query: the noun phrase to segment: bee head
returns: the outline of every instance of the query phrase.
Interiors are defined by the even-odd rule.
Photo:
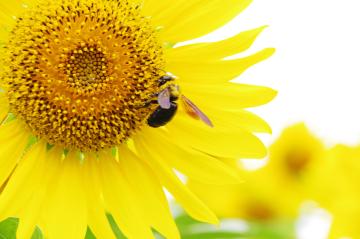
[[[161,86],[162,86],[168,83],[169,82],[174,81],[175,79],[174,77],[167,75],[165,75],[161,77],[158,79],[158,85]]]

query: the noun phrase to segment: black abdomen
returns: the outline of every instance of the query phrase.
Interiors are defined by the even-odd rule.
[[[177,111],[177,104],[172,102],[171,103],[171,107],[168,109],[164,109],[159,106],[150,116],[147,121],[148,125],[155,128],[160,127],[165,125],[172,120]]]

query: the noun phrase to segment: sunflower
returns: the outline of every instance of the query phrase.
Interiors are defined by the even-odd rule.
[[[303,123],[299,123],[284,130],[279,138],[270,146],[269,153],[269,161],[265,166],[255,171],[247,171],[241,168],[241,164],[234,167],[245,182],[241,184],[213,186],[192,180],[189,181],[188,185],[192,191],[196,193],[218,216],[225,218],[240,218],[255,221],[266,222],[280,220],[294,220],[298,214],[300,206],[304,200],[313,199],[312,189],[315,182],[309,179],[314,172],[318,167],[322,167],[325,150],[321,141],[309,131]]]
[[[219,42],[194,44],[174,48],[176,43],[199,37],[223,25],[248,6],[251,0],[210,1],[128,0],[16,0],[0,3],[1,72],[0,77],[0,183],[3,189],[0,198],[0,218],[19,217],[18,238],[29,239],[37,225],[48,239],[62,238],[82,239],[89,227],[97,238],[115,238],[105,215],[111,214],[127,238],[153,238],[152,228],[167,238],[179,238],[179,234],[173,221],[163,189],[165,187],[193,218],[210,223],[217,223],[217,218],[178,178],[175,170],[190,178],[211,183],[228,183],[238,180],[237,175],[221,159],[260,158],[266,154],[265,146],[252,133],[257,132],[269,132],[269,127],[264,121],[244,109],[264,104],[270,101],[277,93],[266,87],[244,85],[229,82],[252,65],[271,56],[275,50],[270,48],[247,57],[230,60],[222,60],[247,49],[265,27],[250,30]]]
[[[360,204],[359,206],[360,194],[359,188],[360,180],[360,146],[354,146],[337,145],[326,152],[324,163],[319,167],[310,175],[309,179],[312,183],[313,187],[313,194],[319,205],[330,212],[332,216],[332,224],[330,230],[329,238],[333,239],[346,238],[360,238],[360,231],[358,221],[360,214]]]
[[[245,171],[238,167],[238,172],[241,176],[244,182],[239,184],[219,185],[212,185],[192,180],[188,180],[188,186],[199,198],[205,202],[207,206],[221,218],[226,219],[232,218],[237,219],[244,219],[249,221],[264,222],[270,222],[283,216],[279,211],[283,208],[276,201],[274,198],[274,183],[271,177],[263,174],[263,170],[251,171]]]
[[[322,166],[325,151],[325,147],[322,141],[314,134],[308,128],[304,123],[298,123],[283,130],[280,136],[269,148],[269,159],[268,164],[262,169],[265,178],[271,179],[273,191],[268,196],[283,195],[277,199],[276,210],[280,216],[293,217],[297,216],[300,206],[305,201],[313,198],[310,192],[311,184],[308,180],[310,174],[318,167]],[[266,179],[262,181],[267,182]]]

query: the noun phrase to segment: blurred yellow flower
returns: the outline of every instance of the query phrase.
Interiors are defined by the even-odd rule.
[[[272,187],[273,183],[269,179],[264,177],[263,171],[259,170],[255,172],[248,172],[238,169],[241,176],[245,181],[241,184],[223,185],[210,185],[192,180],[189,180],[188,184],[192,191],[194,191],[220,218],[239,218],[259,221],[265,221],[274,219],[280,216],[278,212],[282,207],[278,208],[273,194]]]
[[[264,169],[264,174],[268,174],[267,178],[271,178],[274,186],[274,195],[281,195],[276,201],[284,208],[286,208],[287,214],[295,216],[298,211],[299,206],[304,200],[309,199],[309,182],[306,180],[308,176],[312,171],[321,166],[325,149],[321,140],[314,136],[304,124],[300,123],[290,127],[284,130],[278,140],[274,144],[270,146],[269,159],[268,163]]]
[[[212,187],[190,180],[189,183],[190,188],[201,198],[219,215],[226,218],[239,218],[264,221],[277,219],[290,218],[295,218],[302,202],[309,198],[308,191],[309,191],[306,179],[307,175],[319,165],[322,160],[322,156],[324,152],[324,148],[320,140],[311,134],[304,124],[298,124],[284,130],[280,137],[270,148],[268,165],[254,172],[241,170],[238,166],[238,172],[245,181],[244,183],[236,185]]]
[[[152,228],[171,239],[180,237],[167,203],[163,188],[167,189],[192,217],[204,222],[217,223],[217,217],[179,179],[174,170],[197,180],[212,183],[228,183],[238,180],[235,172],[217,158],[237,158],[241,157],[260,158],[266,156],[266,148],[253,132],[269,132],[270,128],[264,121],[245,109],[268,103],[277,93],[270,88],[229,82],[251,66],[271,56],[275,52],[271,47],[247,57],[230,60],[223,59],[244,51],[250,47],[264,27],[247,31],[225,40],[213,43],[194,44],[173,48],[176,43],[199,37],[212,31],[225,24],[248,6],[252,0],[177,1],[165,0],[15,0],[0,2],[0,48],[1,52],[0,77],[0,186],[3,190],[0,197],[0,219],[12,216],[19,218],[17,238],[28,239],[38,225],[48,239],[83,239],[88,226],[99,239],[115,238],[105,215],[110,212],[127,238],[134,239],[153,238]],[[185,99],[185,94],[204,111],[211,121],[195,107],[188,104],[176,104],[177,99]],[[207,125],[192,118],[202,119]]]
[[[360,146],[356,147],[351,147],[342,145],[338,145],[327,152],[325,160],[313,173],[308,179],[311,183],[313,187],[313,193],[314,197],[321,207],[327,210],[332,214],[333,220],[329,237],[332,239],[347,238],[351,238],[355,239],[360,238],[360,228],[359,224],[360,212]]]

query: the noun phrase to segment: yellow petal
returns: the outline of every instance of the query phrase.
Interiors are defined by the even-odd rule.
[[[4,120],[8,113],[8,103],[7,99],[3,93],[0,93],[0,124]]]
[[[206,105],[199,106],[203,112],[206,112],[206,114],[217,128],[233,128],[240,127],[250,132],[261,133],[271,133],[272,131],[269,125],[264,120],[252,113],[245,110],[227,110],[220,108],[216,108]]]
[[[276,50],[272,48],[268,48],[250,56],[238,59],[232,60],[210,60],[204,56],[203,57],[194,59],[190,58],[186,61],[178,61],[173,58],[167,63],[166,70],[179,77],[182,82],[189,83],[222,83],[230,81],[239,76],[246,70],[253,65],[266,59],[270,57]]]
[[[119,147],[119,161],[120,167],[124,170],[124,174],[134,192],[136,197],[140,199],[146,199],[144,200],[140,200],[138,207],[143,209],[143,216],[147,219],[149,224],[166,238],[173,239],[179,239],[180,235],[175,224],[169,209],[168,204],[161,185],[156,176],[149,167],[140,161],[135,154],[125,147]]]
[[[26,131],[24,132],[23,126],[16,120],[11,122],[0,126],[0,185],[2,185],[7,179],[15,167],[21,155],[22,155],[28,141],[29,135]]]
[[[199,0],[187,1],[181,0],[177,1],[167,0],[160,1],[156,0],[146,0],[143,9],[145,15],[150,16],[154,25],[163,27],[163,30],[160,32],[163,39],[168,42],[179,42],[199,37],[208,33],[224,25],[231,20],[246,8],[251,2],[251,0],[229,0],[225,1],[221,0],[215,0],[205,1]]]
[[[42,225],[45,233],[48,238],[56,239],[73,238],[84,238],[87,230],[87,203],[84,190],[83,179],[83,169],[80,163],[80,160],[75,153],[70,152],[66,158],[61,163],[61,167],[57,175],[57,179],[53,183],[52,193],[49,194],[43,209]],[[55,161],[56,159],[51,159]]]
[[[160,155],[170,154],[165,157],[159,157],[163,164],[166,164],[178,170],[182,173],[190,178],[206,183],[217,184],[231,184],[238,183],[240,180],[236,171],[219,160],[206,154],[201,153],[189,148],[185,150],[173,144],[170,139],[163,136],[158,129],[147,128],[143,130],[142,134],[145,142],[149,142],[149,147]]]
[[[85,180],[84,180],[87,199],[88,199],[88,203],[89,225],[92,231],[95,235],[98,238],[115,239],[115,235],[112,231],[109,223],[106,216],[105,211],[105,205],[102,196],[102,190],[99,175],[95,173],[96,167],[96,158],[91,155],[85,155],[84,172],[85,170]]]
[[[4,190],[1,195],[0,200],[0,207],[1,215],[5,215],[9,216],[9,214],[19,211],[28,200],[31,197],[33,186],[28,184],[31,180],[33,184],[37,180],[33,178],[33,171],[37,169],[41,162],[39,162],[40,158],[44,155],[46,149],[45,145],[38,143],[31,148],[25,155],[23,159],[21,160],[11,176]]]
[[[232,158],[236,159],[241,158],[263,158],[266,154],[266,148],[260,140],[249,132],[240,127],[236,128],[224,128],[218,129],[216,125],[213,129],[199,121],[195,120],[187,115],[177,114],[176,118],[166,126],[167,130],[164,134],[165,134],[175,142],[183,147],[193,148],[205,153],[222,158]]]
[[[51,161],[46,159],[50,157],[53,161],[53,154],[46,151],[46,144],[43,142],[39,142],[32,146],[32,147],[20,162],[10,179],[5,189],[0,198],[0,215],[8,215],[19,217],[20,220],[17,232],[17,238],[30,238],[38,222],[38,219],[44,202],[47,198],[48,194],[49,186],[52,186],[53,179],[57,176],[53,171],[53,167],[49,167],[48,162]]]
[[[243,108],[247,108],[262,105],[269,102],[276,96],[277,92],[267,87],[249,85],[233,83],[225,83],[223,84],[214,84],[210,85],[196,84],[181,84],[181,88],[183,93],[200,107],[202,106],[209,105],[214,108],[217,107],[222,109],[237,110]]]
[[[219,60],[226,57],[231,56],[244,51],[248,49],[252,44],[256,38],[266,27],[262,27],[240,33],[233,37],[217,42],[202,43],[196,44],[187,45],[175,48],[170,48],[165,52],[167,61],[170,62],[177,62],[173,64],[180,62],[187,62],[189,61],[194,62],[200,59],[203,61],[214,60]]]
[[[246,131],[258,133],[270,133],[272,132],[271,128],[268,123],[256,115],[246,110],[242,109],[235,109],[229,110],[224,107],[215,107],[207,102],[197,102],[196,100],[196,105],[203,111],[216,127],[218,129],[241,128],[246,130]],[[181,113],[187,112],[180,106],[178,113],[183,112]]]
[[[7,188],[5,188],[10,190],[3,192],[12,196],[9,205],[16,203],[22,210],[17,231],[17,238],[30,238],[37,224],[39,215],[39,211],[43,201],[45,201],[46,193],[41,185],[46,178],[42,175],[49,170],[44,168],[47,157],[46,144],[42,142],[33,145],[31,149],[20,163],[11,179]],[[16,198],[21,196],[21,201]],[[4,202],[0,202],[0,205],[4,205]]]
[[[239,211],[243,210],[247,210],[247,208],[240,204],[239,196],[239,192],[243,192],[244,184],[247,184],[247,181],[239,185],[212,185],[205,183],[198,182],[190,179],[187,183],[188,187],[200,198],[221,218],[239,218]]]
[[[111,228],[104,212],[101,207],[99,209],[99,204],[95,203],[91,203],[90,205],[89,203],[89,207],[93,207],[88,211],[89,219],[89,226],[91,230],[97,238],[101,238],[116,239],[116,237]]]
[[[156,174],[161,182],[169,191],[182,206],[187,212],[190,216],[198,220],[214,224],[218,224],[218,220],[214,214],[180,181],[170,167],[162,163],[160,159],[164,155],[159,155],[151,149],[148,143],[150,142],[142,140],[141,136],[137,136],[134,140],[136,146],[138,151],[141,155],[140,159],[145,160]],[[168,154],[171,154],[170,150]]]
[[[130,239],[145,238],[153,239],[153,235],[147,222],[143,217],[143,212],[137,207],[140,199],[135,197],[133,191],[124,177],[123,169],[119,167],[119,162],[118,164],[114,158],[102,156],[98,163],[97,168],[101,170],[100,176],[102,181],[102,188],[105,202],[109,209],[109,211],[113,216],[124,234]]]
[[[1,1],[0,4],[0,44],[4,42],[15,23],[17,18],[30,6],[36,2],[36,0],[15,0],[11,1]]]

